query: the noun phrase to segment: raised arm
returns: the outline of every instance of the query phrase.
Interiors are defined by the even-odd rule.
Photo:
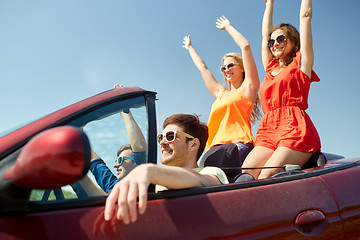
[[[90,179],[88,175],[85,175],[79,182],[83,189],[89,197],[96,196],[105,196],[107,195],[103,190],[98,187],[94,185],[93,181]]]
[[[274,0],[267,0],[266,3],[266,7],[263,18],[262,27],[262,61],[264,69],[266,70],[266,68],[268,61],[271,56],[268,50],[268,37],[272,28],[273,28],[273,8]]]
[[[102,196],[107,195],[104,191],[95,186],[92,180],[86,174],[86,176],[82,178],[79,182],[84,190],[88,196]],[[100,158],[91,148],[91,161],[96,160],[94,159]],[[99,186],[101,185],[99,184],[98,184]]]
[[[312,7],[312,0],[302,0],[301,4],[300,13],[300,44],[301,60],[301,64],[300,69],[306,74],[310,77],[311,77],[311,71],[313,66],[314,60],[313,46],[312,35],[311,23],[313,10]]]
[[[244,70],[246,76],[243,83],[241,87],[241,92],[248,98],[254,102],[256,101],[258,91],[260,83],[257,69],[250,45],[247,39],[231,25],[229,20],[224,16],[223,16],[218,19],[217,18],[216,27],[223,30],[226,30],[240,48],[242,53]]]
[[[127,133],[132,150],[136,152],[146,151],[147,146],[145,138],[140,128],[136,122],[130,110],[126,113],[122,111],[121,113],[120,111],[121,116],[123,117]]]
[[[149,164],[142,164],[129,173],[125,178],[116,184],[107,199],[104,213],[105,219],[108,221],[112,219],[115,213],[115,204],[117,201],[119,207],[116,214],[116,218],[123,221],[126,224],[137,221],[137,196],[139,199],[138,210],[141,215],[145,212],[147,203],[147,189],[150,184],[155,184],[164,186],[170,189],[179,189],[220,184],[220,181],[215,176],[208,174],[200,174],[193,170],[180,167],[174,167]]]
[[[140,128],[136,122],[130,110],[126,111],[127,112],[121,111],[120,113],[123,118],[125,125],[130,144],[133,151],[137,152],[146,151],[147,145],[145,138]],[[114,88],[118,88],[123,86],[124,85],[119,86],[119,84],[115,84]]]
[[[200,72],[203,79],[207,87],[210,92],[215,98],[219,98],[222,96],[225,89],[223,85],[216,81],[215,77],[213,75],[207,67],[205,63],[196,51],[191,42],[190,35],[184,37],[183,42],[183,47],[188,50],[191,57],[194,63]]]

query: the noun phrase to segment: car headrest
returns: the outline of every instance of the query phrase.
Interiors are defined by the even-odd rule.
[[[309,160],[302,168],[303,169],[311,168],[319,166],[326,164],[327,160],[325,156],[322,152],[318,151],[316,153],[312,155],[312,156]]]
[[[237,145],[234,143],[229,143],[214,147],[208,150],[204,155],[199,162],[199,167],[213,166],[221,168],[225,168],[223,170],[229,179],[234,177],[241,172],[240,168],[243,162],[240,157],[239,151]],[[229,169],[233,167],[235,169]]]

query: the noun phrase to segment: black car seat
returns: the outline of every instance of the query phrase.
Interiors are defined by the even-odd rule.
[[[305,169],[310,168],[321,166],[325,164],[326,164],[327,160],[325,156],[321,151],[317,151],[316,153],[312,155],[312,156],[305,164],[302,168],[296,165],[292,165],[295,167],[291,168],[287,168],[289,169],[287,171],[285,167],[285,172],[281,172],[276,174],[272,176],[272,178],[295,174],[302,173],[301,169]]]
[[[241,171],[241,167],[243,162],[241,159],[237,145],[234,143],[229,143],[218,146],[212,148],[204,154],[204,156],[200,159],[199,164],[200,167],[213,166],[221,168],[225,173],[230,183],[235,181],[234,179]]]
[[[324,165],[325,163],[326,165],[327,160],[325,156],[321,151],[317,151],[316,153],[312,155],[312,156],[309,160],[302,168],[303,169],[311,168]]]
[[[325,156],[322,152],[318,151],[308,160],[308,162],[301,168],[300,166],[296,165],[288,165],[284,166],[284,172],[280,172],[272,176],[271,178],[279,177],[297,174],[303,172],[302,169],[312,168],[326,164],[327,160]],[[254,180],[254,179],[251,175],[247,174],[239,174],[233,178],[232,181],[235,182],[244,182]]]

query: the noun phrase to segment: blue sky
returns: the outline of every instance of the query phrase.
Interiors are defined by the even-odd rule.
[[[219,69],[221,57],[226,53],[240,50],[225,31],[218,30],[215,26],[216,19],[223,15],[249,40],[255,57],[261,82],[264,76],[260,53],[261,29],[262,15],[266,4],[263,0],[218,1],[212,0],[196,1],[192,0],[174,1],[156,0],[152,1],[78,0],[18,0],[10,1],[0,0],[0,132],[54,111],[80,100],[111,88],[116,82],[128,86],[138,86],[158,93],[157,109],[159,128],[166,117],[175,113],[196,113],[201,115],[201,119],[206,122],[214,99],[207,90],[187,51],[181,46],[184,35],[191,34],[193,44],[216,78],[222,83],[222,77]],[[360,8],[360,2],[356,0],[333,1],[313,0],[314,16],[312,21],[315,56],[314,69],[322,81],[312,84],[310,92],[308,113],[318,130],[322,141],[322,151],[353,157],[360,157],[359,140],[360,129],[359,124],[360,82],[358,78],[359,28],[360,18],[358,12]],[[274,23],[289,22],[298,28],[300,0],[275,0]],[[255,134],[257,124],[253,130]]]

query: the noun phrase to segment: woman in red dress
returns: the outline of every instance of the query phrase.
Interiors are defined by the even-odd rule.
[[[302,166],[310,159],[313,153],[321,149],[320,139],[315,127],[305,111],[308,107],[308,95],[311,82],[320,80],[312,69],[314,60],[311,25],[312,13],[312,0],[302,0],[300,12],[300,33],[290,24],[281,24],[277,27],[273,28],[272,20],[274,0],[267,0],[263,19],[262,32],[262,60],[266,75],[260,87],[260,98],[264,116],[260,122],[256,136],[256,142],[254,148],[247,157],[243,165],[243,168],[283,166],[286,164],[294,164]],[[258,179],[269,178],[281,169],[265,168],[243,171]]]

